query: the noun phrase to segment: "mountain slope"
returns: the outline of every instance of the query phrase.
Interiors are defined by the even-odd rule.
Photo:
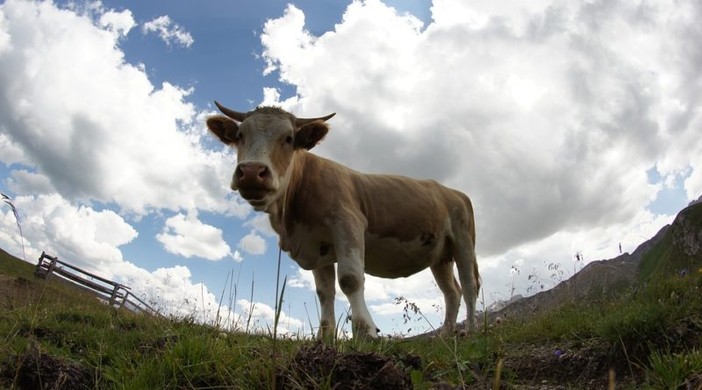
[[[645,281],[674,273],[683,274],[691,272],[698,272],[702,266],[702,203],[696,203],[682,210],[676,217],[670,228],[656,245],[652,247],[643,257],[638,268],[639,280]]]
[[[594,261],[590,263],[572,277],[549,290],[515,301],[498,311],[489,313],[490,320],[497,318],[524,318],[567,303],[585,299],[592,300],[604,300],[614,297],[637,282],[649,280],[655,277],[664,277],[676,273],[697,272],[702,265],[702,201],[690,205],[678,214],[672,224],[664,226],[655,236],[638,246],[634,252],[623,254],[613,259]]]

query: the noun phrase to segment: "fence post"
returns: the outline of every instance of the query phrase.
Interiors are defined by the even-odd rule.
[[[117,294],[120,286],[119,284],[115,284],[113,290],[112,294],[110,298],[110,306],[112,306],[113,307],[116,301]]]
[[[43,259],[45,258],[45,253],[43,250],[42,253],[39,258],[38,261],[37,265],[36,265],[34,273],[36,276],[44,278],[44,272],[42,268]]]
[[[49,280],[56,266],[57,257],[47,257],[51,259],[50,265],[49,265],[45,279],[48,280]]]
[[[40,256],[39,255],[39,260],[37,266],[40,266],[44,257],[46,256],[44,251],[43,250]]]

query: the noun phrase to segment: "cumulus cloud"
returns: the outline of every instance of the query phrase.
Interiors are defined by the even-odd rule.
[[[264,238],[257,234],[256,230],[251,230],[249,234],[245,235],[239,242],[238,247],[244,252],[249,254],[258,255],[263,255],[266,251],[266,242]]]
[[[127,244],[137,237],[137,231],[119,215],[110,210],[96,210],[87,206],[74,206],[57,194],[28,196],[15,196],[14,203],[20,213],[21,222],[28,248],[27,256],[38,258],[42,250],[58,255],[69,262],[89,271],[98,271],[104,274],[110,272],[112,265],[125,261],[118,247]],[[20,241],[18,237],[5,237],[0,245],[12,252],[17,253],[22,251],[17,245]],[[3,229],[8,228],[10,232],[15,230],[10,222],[9,215],[5,212],[3,222]]]
[[[37,173],[22,169],[16,169],[10,172],[10,176],[7,180],[7,184],[9,189],[16,193],[25,194],[50,194],[56,192],[50,180],[47,176]]]
[[[116,266],[118,273],[115,278],[120,282],[129,285],[139,298],[146,302],[163,314],[184,317],[193,318],[199,322],[217,325],[229,329],[238,329],[239,315],[230,308],[218,302],[217,298],[204,284],[193,282],[190,270],[183,266],[176,266],[168,268],[159,268],[151,273],[129,262],[125,262]]]
[[[316,151],[368,172],[390,172],[435,179],[468,193],[474,201],[478,219],[479,252],[493,256],[516,246],[548,237],[558,231],[587,229],[634,219],[655,197],[659,187],[649,183],[646,171],[653,167],[669,172],[692,166],[685,184],[691,198],[698,189],[700,144],[695,124],[699,124],[699,99],[691,88],[699,83],[699,51],[695,43],[702,34],[689,15],[701,15],[701,7],[692,1],[677,5],[662,0],[654,5],[613,2],[593,4],[563,1],[535,2],[527,7],[497,7],[488,2],[437,1],[432,5],[433,21],[425,27],[411,15],[401,15],[377,0],[351,3],[335,30],[316,37],[305,29],[304,14],[291,4],[281,18],[267,22],[261,37],[268,73],[277,71],[281,80],[297,87],[297,94],[278,102],[303,116],[337,112],[329,135]],[[471,23],[456,23],[455,14]]]
[[[275,232],[270,224],[270,220],[267,214],[263,213],[257,213],[243,225],[249,226],[267,236],[272,237],[277,237],[277,233]]]
[[[0,161],[7,165],[22,161],[26,161],[27,159],[19,145],[15,144],[10,138],[7,134],[0,133]],[[0,45],[1,48],[1,42]]]
[[[250,326],[265,331],[272,332],[275,318],[275,311],[273,307],[260,302],[254,302],[244,299],[238,299],[237,304],[242,318],[251,318]],[[291,317],[283,311],[280,312],[278,333],[305,336],[309,336],[309,334],[304,334],[304,324],[301,320]]]
[[[143,34],[152,33],[156,33],[168,46],[175,45],[186,47],[190,47],[194,42],[193,36],[181,26],[175,23],[173,23],[169,16],[165,15],[153,19],[143,24],[142,28]]]
[[[156,236],[157,240],[162,243],[166,251],[188,258],[194,256],[200,257],[210,260],[220,260],[226,256],[231,255],[231,249],[223,239],[222,234],[222,230],[213,226],[205,224],[198,219],[198,215],[196,210],[189,210],[187,216],[180,213],[167,219],[162,232]]]
[[[130,10],[126,10],[119,12],[112,10],[105,12],[99,17],[99,25],[119,36],[126,36],[129,32],[136,24],[136,23]]]
[[[0,6],[0,36],[10,37],[0,41],[0,82],[4,92],[0,96],[1,160],[6,163],[20,163],[37,169],[34,173],[49,177],[53,188],[69,200],[94,201],[114,204],[124,212],[139,215],[161,208],[175,210],[196,208],[244,217],[251,209],[235,197],[227,186],[231,171],[228,161],[230,150],[209,151],[200,146],[200,135],[204,130],[202,115],[185,99],[191,91],[169,83],[155,87],[141,68],[126,63],[118,44],[119,37],[104,29],[119,26],[122,32],[127,30],[129,14],[100,13],[100,8],[84,14],[65,12],[49,2],[31,2],[11,0]],[[16,188],[32,187],[35,176],[17,174],[14,178]]]

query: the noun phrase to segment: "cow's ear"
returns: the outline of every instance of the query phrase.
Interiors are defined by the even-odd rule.
[[[318,144],[326,135],[329,130],[328,126],[323,120],[318,120],[307,124],[299,128],[295,135],[295,148],[302,148],[309,150]]]
[[[217,115],[207,118],[207,126],[212,133],[222,142],[228,145],[236,145],[238,137],[237,138],[238,126],[236,122],[225,116]]]

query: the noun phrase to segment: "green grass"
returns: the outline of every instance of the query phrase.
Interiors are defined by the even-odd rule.
[[[634,387],[675,388],[701,369],[700,347],[702,343],[702,274],[648,281],[630,290],[618,299],[571,303],[530,319],[513,319],[466,338],[446,337],[373,341],[332,340],[336,355],[329,369],[316,376],[311,371],[299,370],[293,364],[301,350],[316,345],[312,340],[293,340],[267,335],[225,332],[216,327],[198,324],[189,319],[165,319],[107,307],[88,294],[56,280],[43,281],[32,276],[33,266],[0,253],[0,273],[17,285],[14,296],[0,307],[0,388],[29,388],[38,386],[23,376],[32,364],[61,373],[69,380],[78,378],[85,389],[143,389],[277,388],[284,379],[286,387],[331,389],[339,385],[335,370],[344,364],[340,357],[359,353],[392,358],[393,363],[408,373],[415,388],[430,389],[440,382],[484,388],[494,383],[509,384],[539,383],[543,380],[568,381],[574,387],[589,387],[589,382],[579,382],[578,375],[588,367],[558,367],[558,360],[540,351],[566,346],[576,349],[581,345],[605,345],[601,355],[604,366],[616,368],[620,381]],[[534,376],[528,369],[540,362],[561,372],[543,373],[543,377]],[[410,356],[419,359],[419,364],[409,364]]]
[[[702,352],[699,350],[694,350],[690,352],[678,354],[653,351],[650,356],[650,369],[648,372],[648,382],[653,386],[660,389],[677,389],[685,386],[685,381],[695,375],[702,375]]]

